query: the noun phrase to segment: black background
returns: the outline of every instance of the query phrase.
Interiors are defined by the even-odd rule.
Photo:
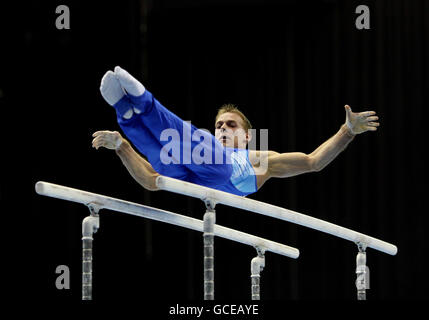
[[[323,1],[142,1],[111,2],[67,1],[34,1],[23,4],[18,11],[2,10],[12,18],[4,30],[13,44],[6,50],[7,57],[1,84],[2,126],[4,145],[1,196],[6,245],[12,253],[8,270],[20,280],[17,297],[62,301],[80,301],[81,221],[89,212],[84,206],[37,195],[33,187],[39,179],[202,218],[204,206],[200,201],[162,191],[148,192],[134,182],[113,151],[91,149],[92,133],[97,130],[119,130],[114,111],[99,95],[99,83],[104,73],[119,64],[140,80],[169,109],[198,127],[213,130],[215,111],[223,102],[235,103],[248,116],[254,128],[269,129],[269,149],[281,152],[297,151],[310,153],[339,129],[345,118],[344,105],[349,104],[354,111],[376,110],[382,126],[377,131],[359,135],[338,158],[321,172],[267,182],[252,198],[314,216],[396,244],[399,250],[395,257],[368,248],[367,262],[371,272],[368,299],[374,301],[423,300],[428,298],[427,259],[426,158],[428,82],[429,0]],[[101,212],[101,227],[94,237],[94,299],[98,301],[113,299],[138,299],[150,304],[162,301],[199,301],[203,299],[202,234],[172,226],[106,210]],[[296,247],[302,252],[297,261],[267,252],[261,287],[262,300],[301,301],[353,301],[355,297],[355,259],[357,250],[354,244],[317,231],[218,204],[217,223]],[[256,255],[253,248],[217,238],[215,245],[216,298],[230,301],[250,299],[250,259]],[[58,290],[55,286],[55,267],[66,264],[71,270],[71,290]],[[55,8],[61,4],[68,5],[71,13],[71,30],[57,30]],[[370,30],[357,30],[355,9],[360,3],[370,7]]]

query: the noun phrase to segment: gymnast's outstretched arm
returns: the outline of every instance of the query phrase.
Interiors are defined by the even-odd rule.
[[[268,163],[268,168],[265,176],[265,180],[272,177],[288,177],[310,172],[320,171],[324,168],[344,150],[350,142],[354,139],[355,135],[368,131],[376,131],[379,123],[374,121],[379,120],[374,111],[370,111],[358,113],[353,113],[350,107],[346,104],[345,108],[346,112],[346,122],[341,127],[339,131],[310,154],[296,152],[290,153],[279,153],[271,151],[267,151]]]
[[[94,140],[93,138],[92,146],[98,150],[99,147],[104,147],[108,149],[115,150],[124,165],[135,180],[146,189],[152,191],[158,190],[156,183],[156,179],[159,175],[153,168],[148,161],[147,161],[142,157],[133,149],[128,141],[121,136],[119,132],[105,131],[98,131],[93,134]]]

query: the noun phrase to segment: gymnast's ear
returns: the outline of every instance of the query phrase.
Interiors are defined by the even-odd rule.
[[[248,129],[246,132],[246,138],[248,144],[252,139],[253,138],[252,129]]]

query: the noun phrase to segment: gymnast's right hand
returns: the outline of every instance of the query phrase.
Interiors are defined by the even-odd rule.
[[[124,140],[120,133],[116,131],[97,131],[92,135],[94,138],[92,142],[92,147],[96,148],[98,150],[99,147],[102,147],[113,150],[117,150],[120,147]]]

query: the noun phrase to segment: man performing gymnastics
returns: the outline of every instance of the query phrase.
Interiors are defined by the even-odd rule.
[[[345,106],[346,120],[337,133],[309,154],[297,152],[281,153],[268,150],[247,150],[247,144],[252,138],[250,121],[233,105],[225,105],[219,110],[215,120],[215,136],[204,130],[199,130],[188,122],[184,121],[160,104],[142,84],[121,67],[115,67],[114,71],[108,71],[102,78],[100,90],[105,101],[116,109],[118,123],[126,136],[147,159],[143,158],[132,148],[131,144],[116,131],[98,131],[93,134],[92,146],[97,149],[100,147],[115,150],[132,177],[145,188],[152,191],[157,190],[156,181],[157,176],[163,175],[242,196],[256,192],[268,179],[289,177],[309,172],[319,171],[331,162],[354,139],[355,135],[368,131],[376,131],[379,125],[375,111],[353,113],[349,105]]]

